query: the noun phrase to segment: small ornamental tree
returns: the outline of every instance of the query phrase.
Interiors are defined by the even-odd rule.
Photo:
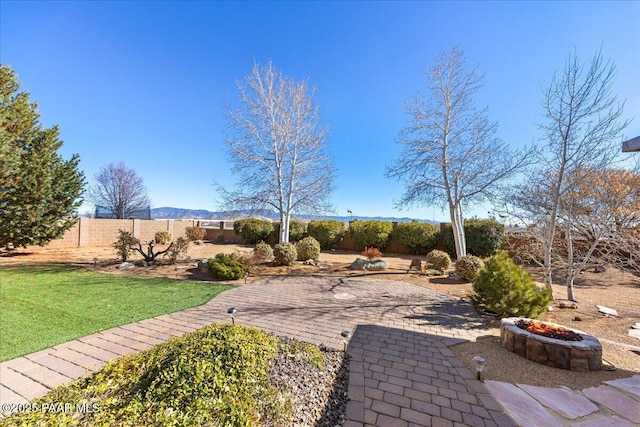
[[[434,249],[438,242],[439,230],[435,225],[427,223],[420,223],[414,220],[415,221],[402,223],[397,224],[396,230],[399,242],[409,247],[413,254],[425,254]]]
[[[501,250],[494,256],[487,260],[484,267],[474,279],[473,288],[476,294],[473,296],[474,302],[485,306],[487,310],[496,313],[501,317],[518,316],[532,318],[537,318],[541,313],[545,312],[552,299],[551,291],[545,288],[539,288],[529,273],[514,263],[506,251]]]
[[[366,247],[374,247],[380,249],[384,249],[389,243],[393,229],[393,225],[391,222],[387,222],[371,220],[372,221],[355,221],[350,223],[349,228],[349,236],[359,248],[363,249]]]
[[[261,241],[265,241],[273,229],[272,223],[269,221],[252,218],[234,221],[233,227],[236,234],[242,236],[247,244],[256,244]]]
[[[307,231],[308,235],[316,239],[320,244],[321,248],[327,250],[335,248],[339,242],[343,239],[346,232],[344,222],[333,220],[322,220],[320,221],[312,221],[307,224]]]
[[[130,254],[134,249],[135,245],[139,243],[138,239],[132,236],[130,232],[123,230],[119,230],[117,239],[112,245],[121,261],[124,262],[128,259]]]

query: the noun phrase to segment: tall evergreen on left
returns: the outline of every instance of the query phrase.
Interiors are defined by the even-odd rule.
[[[16,75],[10,67],[0,64],[0,248],[34,245],[44,245],[51,240],[58,238],[75,223],[85,181],[84,174],[78,169],[79,159],[78,155],[73,155],[70,160],[65,160],[57,153],[62,144],[57,126],[45,129],[39,122],[40,115],[36,103],[30,102],[28,92],[19,92],[20,86]]]

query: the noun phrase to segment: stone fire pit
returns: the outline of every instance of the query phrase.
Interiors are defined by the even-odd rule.
[[[583,339],[579,341],[567,341],[535,334],[517,326],[516,322],[521,320],[530,321],[531,319],[513,317],[502,319],[500,328],[502,345],[509,350],[527,359],[537,363],[563,369],[579,371],[594,371],[602,369],[602,346],[598,339],[582,331],[562,326],[565,329],[580,335]],[[541,322],[546,325],[561,326],[548,322]]]

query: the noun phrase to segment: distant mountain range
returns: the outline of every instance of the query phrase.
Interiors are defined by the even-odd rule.
[[[273,220],[279,220],[279,216],[277,212],[265,209],[253,212],[246,210],[219,212],[215,212],[199,209],[188,209],[169,207],[161,207],[151,209],[151,217],[154,219],[191,219],[214,220],[233,220],[251,217],[255,217]],[[328,219],[348,222],[355,219],[362,220],[373,220],[397,222],[410,222],[415,218],[401,217],[379,217],[357,216],[322,216],[312,218],[306,215],[295,216],[295,218],[303,220],[320,219]],[[416,219],[419,222],[425,222],[437,225],[439,223],[430,220]]]

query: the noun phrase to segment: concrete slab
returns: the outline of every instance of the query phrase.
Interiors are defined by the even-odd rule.
[[[603,385],[582,390],[583,394],[590,399],[598,402],[606,407],[614,413],[619,415],[627,419],[633,423],[640,425],[640,402],[636,401],[613,388],[607,385]]]
[[[559,413],[565,418],[573,420],[599,411],[599,408],[583,396],[567,388],[551,388],[528,385],[521,384],[517,384],[517,386],[533,397],[544,406]]]
[[[509,416],[520,426],[534,426],[557,427],[562,427],[562,424],[555,419],[539,402],[516,386],[508,383],[493,381],[484,381],[485,385],[496,399],[504,408]]]

